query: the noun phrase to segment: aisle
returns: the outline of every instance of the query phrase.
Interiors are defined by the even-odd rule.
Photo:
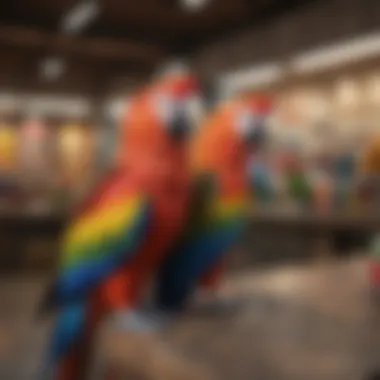
[[[222,316],[208,315],[198,309],[159,338],[172,350],[191,363],[196,363],[219,380],[248,380],[252,379],[269,380],[353,380],[363,379],[364,374],[380,361],[380,309],[376,309],[366,287],[363,262],[353,261],[348,263],[316,264],[312,267],[291,267],[259,273],[244,273],[229,279],[226,285],[226,294],[235,299],[241,298],[241,305],[238,313]],[[45,328],[40,323],[37,327],[31,316],[43,282],[36,279],[9,279],[0,281],[0,379],[5,380],[30,380],[39,355]],[[141,378],[154,380],[162,378],[156,369],[155,376]],[[141,364],[146,364],[144,353]],[[127,344],[124,355],[128,355]],[[148,350],[158,349],[159,345]],[[138,372],[139,363],[135,363]]]

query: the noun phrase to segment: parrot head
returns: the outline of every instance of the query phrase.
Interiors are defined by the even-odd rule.
[[[122,127],[122,138],[121,147],[118,158],[118,166],[134,173],[149,191],[156,194],[168,194],[169,190],[172,198],[176,194],[181,194],[187,182],[189,162],[188,157],[188,141],[196,122],[199,112],[200,99],[196,79],[189,73],[178,73],[174,74],[168,74],[156,80],[133,98],[129,105]]]
[[[186,143],[187,138],[196,124],[197,119],[200,115],[201,103],[196,80],[190,73],[179,73],[164,76],[150,85],[133,98],[129,106],[122,124],[123,139],[122,150],[127,151],[132,147],[140,146],[146,151],[153,149],[173,146],[177,147]]]
[[[256,148],[260,146],[265,142],[266,134],[267,122],[271,107],[269,99],[265,98],[251,98],[253,99],[242,100],[240,108],[237,111],[234,123],[238,134],[244,144],[252,148]]]
[[[205,166],[224,166],[237,161],[244,162],[248,160],[249,156],[265,142],[268,119],[271,109],[271,103],[269,99],[262,97],[247,96],[230,101],[219,107],[204,123],[201,127],[193,147],[193,156],[198,165]]]
[[[156,113],[158,118],[169,138],[176,140],[182,140],[189,136],[196,124],[201,112],[201,103],[197,84],[194,77],[187,73],[178,73],[180,74],[170,75],[159,82],[151,91],[151,97],[152,105]]]

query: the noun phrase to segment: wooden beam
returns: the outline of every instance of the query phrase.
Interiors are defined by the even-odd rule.
[[[291,13],[300,8],[309,4],[321,2],[324,0],[261,0],[257,1],[245,0],[242,2],[245,4],[246,10],[241,17],[237,17],[226,26],[220,23],[214,30],[204,37],[200,34],[197,35],[193,43],[196,47],[193,51],[189,51],[189,53],[196,53],[213,45],[220,43],[236,35],[247,33],[248,34],[256,28],[259,28],[275,20],[281,16]]]
[[[0,26],[0,44],[4,44],[17,45],[21,47],[38,49],[41,48],[56,53],[67,55],[73,55],[84,56],[101,60],[107,60],[123,62],[137,62],[154,66],[166,56],[163,50],[152,45],[144,44],[128,40],[116,40],[103,38],[81,37],[47,33],[43,31],[16,26]]]

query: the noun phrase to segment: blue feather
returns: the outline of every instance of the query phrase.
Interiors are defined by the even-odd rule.
[[[162,309],[172,311],[181,309],[197,285],[199,279],[213,264],[219,260],[224,253],[230,249],[232,245],[236,242],[244,226],[244,220],[240,219],[222,228],[216,229],[212,231],[206,231],[196,238],[184,242],[174,250],[162,267],[159,272],[158,279],[158,285],[156,297],[156,306]]]
[[[85,263],[85,265],[77,266],[71,268],[61,273],[54,286],[54,298],[60,305],[69,303],[73,300],[83,299],[94,287],[111,273],[116,268],[128,260],[132,254],[136,252],[136,248],[140,242],[139,238],[147,228],[151,214],[150,209],[146,208],[140,215],[131,232],[127,233],[114,245],[113,250],[106,255],[102,255],[100,259]]]
[[[73,343],[79,338],[81,333],[83,333],[85,326],[85,313],[86,309],[83,302],[76,302],[78,303],[73,303],[65,307],[59,314],[54,331],[53,330],[51,349],[50,354],[50,358],[52,362],[59,360],[70,348]]]
[[[78,302],[68,305],[61,310],[55,323],[50,342],[50,349],[46,354],[46,360],[43,361],[43,367],[40,372],[39,379],[44,380],[54,378],[54,374],[57,368],[57,364],[64,356],[75,344],[81,336],[85,328],[86,310],[84,302]]]

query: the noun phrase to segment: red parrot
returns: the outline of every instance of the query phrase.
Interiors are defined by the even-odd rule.
[[[165,77],[136,96],[132,101],[122,125],[122,138],[118,166],[94,191],[71,222],[63,239],[57,276],[50,288],[42,306],[43,311],[56,310],[58,315],[53,332],[51,345],[42,377],[57,380],[83,380],[88,373],[88,362],[92,352],[94,334],[100,322],[113,311],[121,310],[132,310],[138,300],[143,287],[167,251],[169,245],[181,229],[187,208],[189,180],[186,140],[192,125],[186,104],[196,92],[195,82],[190,74],[183,73]]]
[[[207,118],[195,134],[191,146],[191,174],[193,179],[192,208],[183,232],[159,268],[154,298],[154,306],[167,313],[178,312],[186,305],[189,298],[198,289],[216,289],[221,277],[224,257],[237,241],[247,220],[247,212],[249,204],[249,181],[248,160],[254,148],[263,141],[266,121],[270,107],[269,99],[245,96],[231,101],[223,105]]]

